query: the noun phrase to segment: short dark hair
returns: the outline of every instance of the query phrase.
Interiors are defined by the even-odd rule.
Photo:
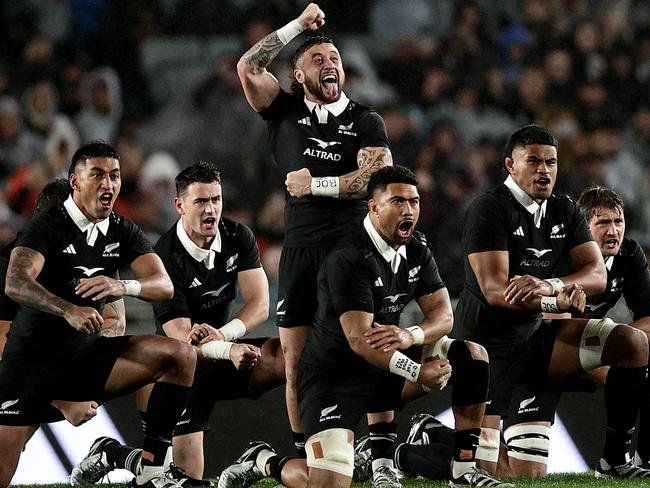
[[[335,44],[334,43],[333,39],[324,35],[318,35],[314,36],[311,36],[305,39],[303,43],[296,49],[292,62],[293,69],[295,69],[300,57],[309,49],[313,46],[325,43]],[[292,71],[291,78],[291,91],[293,95],[300,97],[304,96],[304,90],[302,85],[295,78]]]
[[[176,176],[175,181],[177,196],[182,196],[190,185],[194,183],[217,183],[221,184],[221,178],[220,173],[216,165],[212,162],[200,161],[189,166],[183,170]]]
[[[558,147],[558,143],[555,137],[544,127],[535,124],[531,124],[523,127],[511,135],[504,149],[504,156],[510,158],[515,148],[533,144],[537,144],[553,146],[557,149]]]
[[[69,180],[65,178],[58,178],[46,184],[38,195],[35,206],[34,214],[38,214],[48,210],[51,207],[57,207],[62,206],[64,201],[67,199],[71,192],[71,189]]]
[[[612,209],[613,210],[620,209],[622,213],[624,210],[624,203],[622,198],[612,189],[602,186],[595,185],[587,188],[582,192],[578,200],[578,203],[587,221],[591,220],[592,217],[596,215],[596,211],[600,208]]]
[[[114,159],[120,162],[120,157],[116,149],[106,142],[105,141],[97,140],[83,146],[76,150],[72,158],[68,173],[69,176],[74,173],[78,165],[85,164],[88,159],[97,158],[109,158]]]
[[[418,182],[414,173],[409,169],[403,166],[394,165],[392,166],[385,166],[372,174],[368,183],[367,192],[368,198],[373,198],[377,191],[385,191],[387,186],[392,183],[402,183],[417,186]]]

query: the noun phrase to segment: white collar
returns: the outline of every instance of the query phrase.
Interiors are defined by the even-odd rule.
[[[547,200],[544,200],[542,204],[540,205],[531,198],[524,190],[520,188],[511,176],[510,174],[504,182],[505,186],[507,187],[518,202],[531,214],[535,216],[535,223],[536,227],[540,228],[541,218],[545,217],[547,204]]]
[[[394,273],[396,273],[400,262],[400,256],[406,259],[406,246],[402,245],[396,250],[386,243],[386,242],[377,231],[371,221],[368,214],[364,219],[363,223],[364,227],[375,247],[386,261],[391,264],[391,267]]]
[[[605,265],[608,271],[611,271],[611,267],[612,268],[615,256],[608,256],[605,260]]]
[[[89,220],[77,205],[72,196],[70,195],[64,202],[64,207],[73,221],[82,232],[87,232],[86,240],[89,245],[93,246],[96,240],[99,230],[106,237],[110,222],[110,218],[104,219],[98,223],[94,223]]]
[[[340,98],[335,102],[321,105],[309,100],[305,96],[304,101],[310,112],[316,111],[320,123],[327,123],[327,111],[333,115],[338,116],[345,110],[348,105],[349,101],[348,97],[342,91]]]
[[[206,265],[207,269],[212,269],[214,266],[214,255],[213,250],[216,254],[221,252],[221,241],[220,234],[218,231],[209,249],[204,249],[197,246],[186,233],[183,226],[183,218],[181,217],[176,224],[176,233],[181,243],[190,256],[198,262],[202,262]]]

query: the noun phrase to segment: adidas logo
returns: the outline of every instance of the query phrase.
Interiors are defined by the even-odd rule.
[[[521,236],[523,237],[525,235],[522,227],[520,225],[513,233],[513,235],[517,236]]]
[[[299,120],[298,119],[298,124],[306,125],[307,126],[311,126],[311,122],[309,117],[306,117]]]
[[[198,280],[199,279],[195,277],[192,281],[190,285],[189,286],[190,289],[193,288],[201,286],[203,284]]]
[[[374,284],[375,287],[379,287],[383,286],[383,280],[382,282],[381,277],[378,277]]]
[[[76,251],[73,245],[74,244],[71,244],[67,246],[63,251],[64,254],[71,254],[76,255]]]

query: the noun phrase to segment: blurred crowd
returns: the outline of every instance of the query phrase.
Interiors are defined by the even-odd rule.
[[[560,141],[557,191],[576,195],[589,184],[612,185],[625,199],[628,234],[650,249],[650,2],[644,0],[357,0],[353,2],[318,1],[326,14],[325,33],[333,36],[342,54],[347,77],[345,90],[349,97],[378,110],[386,122],[395,162],[411,167],[419,177],[422,207],[419,227],[426,235],[452,295],[456,297],[462,284],[462,227],[464,210],[471,198],[504,180],[502,148],[508,134],[533,121],[548,127]],[[297,0],[0,0],[0,243],[9,241],[33,210],[35,196],[49,179],[66,174],[71,155],[79,144],[100,138],[115,144],[122,157],[122,193],[115,210],[137,222],[153,241],[175,221],[173,178],[180,169],[198,160],[212,160],[220,166],[224,180],[225,213],[250,225],[257,234],[267,271],[274,279],[283,231],[283,177],[275,171],[263,120],[250,109],[243,96],[234,66],[241,54],[258,39],[296,17],[308,2]],[[291,46],[271,65],[271,71],[289,87]]]

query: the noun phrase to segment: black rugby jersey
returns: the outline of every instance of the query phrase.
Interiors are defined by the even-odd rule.
[[[214,327],[221,327],[229,319],[229,306],[236,296],[237,272],[261,267],[258,248],[252,231],[246,226],[226,218],[221,218],[218,228],[221,239],[221,252],[215,254],[214,267],[208,270],[204,263],[193,258],[184,247],[177,235],[177,223],[160,238],[154,247],[155,252],[159,255],[174,285],[174,297],[168,301],[154,303],[154,312],[159,332],[163,333],[162,324],[177,318],[190,318],[192,323],[206,323]]]
[[[267,123],[275,160],[282,174],[307,167],[314,177],[339,176],[358,170],[357,155],[362,147],[389,147],[384,122],[376,112],[351,101],[339,116],[328,113],[327,124],[320,124],[315,111],[311,113],[303,98],[295,97],[281,90],[269,107],[259,113]],[[345,200],[311,195],[297,199],[288,194],[285,209],[285,247],[308,247],[331,246],[341,237],[343,229],[353,222],[360,221],[367,212],[366,200]]]
[[[607,267],[607,285],[605,291],[598,295],[589,296],[583,317],[590,319],[604,318],[608,312],[618,301],[622,295],[635,320],[644,317],[650,316],[650,274],[646,257],[640,245],[632,239],[624,238],[618,253],[614,256],[609,258],[613,261]]]
[[[472,253],[490,251],[507,251],[509,255],[509,277],[528,274],[543,280],[552,277],[557,266],[568,259],[569,251],[576,246],[593,240],[587,224],[576,203],[568,197],[552,195],[547,201],[546,213],[538,229],[535,225],[533,216],[515,198],[506,185],[502,185],[476,198],[470,205],[466,214],[463,233],[463,242],[465,250],[464,285],[455,314],[455,335],[465,339],[474,339],[480,342],[502,342],[529,337],[535,330],[541,319],[541,312],[514,311],[498,307],[490,307],[482,293],[467,256]]]
[[[434,292],[445,286],[439,275],[437,266],[429,249],[417,238],[413,238],[406,246],[406,258],[401,258],[397,273],[393,273],[391,265],[377,249],[361,223],[352,234],[342,239],[326,259],[318,274],[318,299],[319,305],[314,326],[300,360],[311,366],[334,371],[351,371],[360,372],[374,367],[351,349],[339,320],[340,316],[347,311],[360,311],[374,314],[374,322],[387,325],[398,325],[401,312],[409,301]]]
[[[136,258],[154,251],[138,226],[129,220],[113,212],[109,215],[110,222],[105,236],[101,231],[92,247],[86,241],[86,233],[82,232],[63,207],[55,207],[42,214],[35,216],[26,226],[17,239],[16,246],[23,246],[38,252],[46,258],[43,268],[36,280],[51,293],[78,306],[86,306],[95,308],[101,313],[107,300],[94,301],[90,298],[83,298],[74,291],[80,279],[98,276],[115,276],[119,269],[130,265]],[[18,312],[11,326],[7,348],[13,350],[26,343],[51,347],[56,344],[72,343],[89,337],[73,329],[64,318],[41,312],[27,306],[19,306]]]

